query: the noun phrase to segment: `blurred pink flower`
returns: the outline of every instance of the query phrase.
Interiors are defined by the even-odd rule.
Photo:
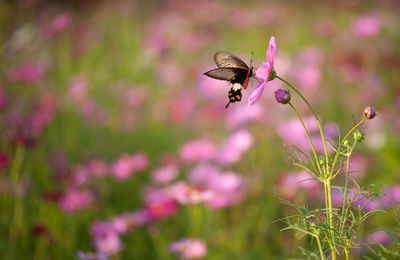
[[[76,186],[80,186],[86,184],[89,179],[90,175],[90,173],[85,165],[78,165],[74,170],[72,173],[72,184]]]
[[[57,15],[54,19],[45,25],[43,29],[44,30],[44,34],[48,37],[51,37],[65,29],[70,23],[72,19],[71,15],[67,13],[64,13]]]
[[[208,182],[216,176],[222,173],[221,172],[218,168],[207,164],[200,164],[190,171],[188,178],[191,183],[196,186],[204,187],[208,187]]]
[[[169,196],[163,189],[148,188],[145,193],[146,208],[152,220],[160,220],[176,214],[178,206],[174,199]]]
[[[382,23],[380,18],[378,15],[370,14],[371,15],[366,15],[358,17],[351,25],[351,29],[354,35],[362,37],[376,37],[379,33],[381,29]]]
[[[122,93],[122,97],[124,101],[124,102],[127,106],[132,108],[140,106],[145,100],[146,98],[146,93],[143,88],[139,87],[135,87],[137,88],[130,88],[125,91]]]
[[[283,140],[283,141],[289,145],[294,145],[306,152],[311,152],[311,146],[308,140],[307,136],[301,123],[300,123],[297,118],[283,122],[278,125],[278,134]],[[322,140],[319,133],[317,122],[313,116],[308,116],[310,117],[303,118],[304,123],[307,129],[311,136],[311,139],[314,145],[317,152],[323,152],[324,148]],[[336,126],[333,124],[328,124],[324,127],[325,137],[329,141],[333,142],[336,135]],[[327,144],[328,151],[332,151],[332,148]]]
[[[347,201],[351,201],[353,207],[359,207],[363,210],[366,211],[370,211],[378,209],[385,205],[382,204],[382,197],[373,197],[369,196],[370,194],[364,192],[360,192],[358,188],[357,187],[353,187],[348,190],[347,195]],[[337,202],[341,204],[343,203],[344,196],[341,192],[341,194],[336,194],[337,196]]]
[[[92,225],[90,231],[96,251],[103,253],[109,256],[116,254],[123,249],[122,243],[114,226],[109,222],[96,220]]]
[[[231,172],[227,172],[212,176],[214,177],[208,181],[207,189],[211,191],[212,196],[208,204],[211,208],[218,209],[238,204],[244,199],[246,188],[242,177],[235,173]]]
[[[391,240],[388,235],[385,231],[377,231],[369,234],[365,237],[365,241],[368,243],[378,243],[384,245],[385,245],[391,242]]]
[[[203,240],[199,239],[190,238],[186,238],[171,243],[169,246],[169,250],[180,258],[183,259],[198,259],[203,258],[205,257],[207,253],[207,249],[205,244]]]
[[[218,80],[215,80],[209,77],[207,77],[202,74],[198,80],[198,90],[199,94],[209,99],[215,99],[226,96],[228,92],[227,88],[228,84],[226,82]],[[207,71],[212,68],[210,67],[206,68],[208,69],[204,69],[201,71]]]
[[[87,97],[88,87],[89,89],[88,81],[84,78],[80,76],[75,76],[70,79],[69,86],[69,94],[72,98],[72,100],[79,101],[83,101],[88,98]]]
[[[231,129],[234,128],[239,128],[245,125],[250,122],[255,121],[256,121],[261,118],[264,114],[264,108],[260,104],[256,104],[251,107],[250,109],[246,109],[244,104],[241,103],[229,109],[228,113],[226,116],[226,123],[227,127]]]
[[[44,94],[40,99],[30,117],[31,125],[31,131],[33,132],[35,136],[39,136],[45,126],[49,124],[53,119],[57,112],[58,105],[56,100],[55,97],[50,94]]]
[[[111,170],[112,174],[115,179],[124,180],[129,178],[134,173],[138,171],[144,170],[147,166],[148,162],[147,156],[142,153],[138,153],[132,156],[127,154],[123,155],[118,159],[111,165]]]
[[[250,132],[246,130],[240,130],[230,135],[228,138],[227,138],[219,151],[218,150],[217,162],[222,165],[230,165],[239,161],[244,153],[250,148],[253,142],[253,138]]]
[[[152,177],[152,179],[153,183],[158,184],[165,184],[170,182],[175,179],[178,175],[179,171],[179,168],[176,166],[178,165],[171,164],[164,167],[160,168],[153,172]]]
[[[8,166],[9,162],[9,157],[7,153],[1,152],[0,153],[0,171],[1,171],[5,170]]]
[[[256,77],[260,79],[262,81],[251,94],[248,100],[248,106],[250,106],[254,104],[261,96],[265,87],[267,82],[271,80],[273,69],[274,63],[277,53],[277,48],[274,35],[273,37],[272,35],[269,42],[269,46],[266,54],[267,62],[263,62],[262,66],[259,67],[256,72]]]
[[[171,120],[176,123],[180,123],[184,121],[190,117],[194,111],[196,101],[192,93],[188,92],[181,92],[177,94],[173,97],[173,98],[168,105],[168,115]]]
[[[180,149],[179,154],[180,158],[182,161],[187,163],[196,162],[206,161],[214,158],[215,157],[217,148],[216,147],[213,143],[208,140],[203,138],[204,139],[196,139],[188,142],[183,145]]]
[[[94,159],[94,160],[89,161],[87,165],[89,171],[91,175],[99,177],[103,177],[107,175],[108,167],[107,163],[98,159]]]
[[[145,153],[141,152],[136,152],[131,158],[133,166],[133,170],[136,171],[141,171],[145,170],[148,166],[149,162],[148,156]]]
[[[384,192],[385,194],[381,200],[381,203],[387,208],[393,207],[399,205],[400,201],[400,184],[396,184],[385,188]]]
[[[62,210],[67,213],[74,213],[85,209],[89,207],[94,200],[94,196],[93,195],[89,190],[83,189],[69,188],[66,192],[64,196],[59,200],[59,205]]]
[[[366,174],[367,168],[367,159],[361,154],[355,154],[350,157],[349,171],[349,175],[354,178],[356,179],[360,179]],[[346,164],[344,164],[344,171],[346,168]]]
[[[12,82],[21,83],[32,84],[40,82],[43,79],[44,75],[44,69],[43,65],[31,63],[33,64],[28,64],[21,67],[15,69],[11,71],[9,77]]]
[[[213,198],[213,194],[210,190],[202,189],[204,188],[190,186],[183,182],[178,182],[166,188],[166,194],[181,204],[197,204],[209,201]]]
[[[321,68],[320,68],[322,60],[322,54],[320,49],[313,47],[315,48],[308,48],[303,50],[299,53],[299,57],[294,68],[294,76],[296,81],[300,87],[311,92],[315,92],[319,88],[321,79]]]
[[[305,190],[314,195],[319,194],[319,184],[318,180],[313,179],[313,176],[309,172],[305,171],[298,172],[294,172],[284,175],[280,178],[278,186],[279,186],[279,193],[283,196],[288,199],[294,199],[299,189]]]

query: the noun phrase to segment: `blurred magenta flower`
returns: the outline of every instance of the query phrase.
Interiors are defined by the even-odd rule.
[[[105,254],[108,256],[114,255],[123,249],[123,246],[116,229],[112,222],[95,220],[92,225],[91,224],[90,233],[92,237],[94,246],[95,246],[97,253]]]
[[[187,91],[180,91],[182,92],[176,94],[170,101],[168,105],[168,115],[171,120],[175,123],[181,123],[189,118],[190,116],[194,112],[196,100],[192,93],[191,93]]]
[[[28,64],[18,68],[12,70],[10,73],[9,77],[10,81],[18,83],[34,84],[39,82],[43,79],[44,75],[44,68],[41,64],[33,63],[32,64]]]
[[[278,187],[278,191],[283,197],[291,200],[295,198],[298,193],[299,189],[305,190],[313,195],[317,195],[320,191],[319,186],[319,182],[313,178],[309,172],[305,171],[298,172],[294,172],[281,176],[279,182]]]
[[[4,152],[0,152],[0,171],[6,170],[8,166],[9,162],[9,158],[8,154]]]
[[[207,189],[212,192],[212,196],[207,204],[212,208],[217,209],[223,208],[238,204],[243,201],[245,195],[246,189],[244,181],[242,177],[238,174],[231,172],[225,172],[220,174],[214,175],[213,178],[208,181]]]
[[[81,189],[73,188],[73,187],[68,189],[64,195],[59,201],[59,205],[62,210],[67,213],[74,213],[83,210],[87,208],[91,205],[94,200],[94,197],[90,190],[85,189]]]
[[[250,132],[246,130],[239,130],[229,136],[224,142],[222,146],[218,152],[217,158],[217,162],[222,165],[230,165],[239,161],[244,153],[250,148],[253,142],[253,138]]]
[[[174,164],[171,164],[164,167],[160,168],[153,172],[152,177],[152,179],[153,183],[158,184],[165,184],[170,182],[176,178],[178,176],[179,170],[178,166]]]
[[[386,208],[394,207],[400,204],[400,184],[396,184],[385,188],[384,192],[385,194],[382,199],[382,203],[385,207]]]
[[[78,165],[76,167],[72,173],[72,184],[76,186],[81,186],[85,184],[86,184],[90,177],[90,173],[85,165]]]
[[[207,253],[207,249],[205,244],[203,240],[199,239],[189,238],[186,238],[173,242],[169,245],[169,251],[175,254],[180,258],[183,259],[198,259],[203,258],[205,257]]]
[[[144,170],[148,167],[149,161],[148,157],[145,153],[141,152],[136,152],[131,158],[131,159],[133,166],[133,170],[136,171],[142,171]]]
[[[43,29],[44,34],[48,37],[51,37],[64,30],[70,23],[72,19],[71,15],[67,13],[61,13],[63,14],[59,14],[53,18],[53,20],[46,24]]]
[[[159,189],[150,187],[145,191],[145,195],[146,209],[149,215],[152,220],[160,220],[176,214],[177,210],[178,210],[178,206],[174,198],[170,197],[164,189]]]
[[[351,31],[352,31],[354,35],[362,37],[376,37],[379,33],[381,29],[382,23],[381,19],[378,15],[370,14],[371,15],[366,15],[358,17],[351,25]]]
[[[310,47],[303,50],[299,52],[298,58],[294,66],[294,70],[293,71],[296,82],[303,89],[312,93],[318,89],[320,85],[322,75],[321,70],[321,65],[323,56],[322,51],[318,48],[314,47]]]
[[[181,181],[174,184],[173,184],[166,188],[166,194],[171,197],[181,204],[197,204],[209,201],[213,198],[213,193],[209,190],[199,187],[197,187],[191,186]]]
[[[138,153],[134,155],[126,155],[128,154],[123,155],[118,159],[111,165],[111,170],[112,176],[116,179],[120,180],[124,180],[130,178],[132,174],[138,171],[144,170],[147,166],[148,162],[148,159],[146,155],[142,153]]]
[[[117,233],[113,232],[109,232],[111,233],[105,233],[104,235],[96,237],[93,241],[95,247],[97,251],[97,252],[105,254],[108,256],[114,255],[121,251],[123,249],[123,245],[121,240]]]
[[[214,178],[214,176],[218,175],[222,172],[219,169],[211,165],[207,164],[199,164],[199,165],[192,169],[189,174],[188,178],[190,182],[191,183],[196,186],[203,187],[207,187],[210,180]]]
[[[368,243],[378,243],[382,245],[386,245],[390,243],[391,241],[390,237],[388,235],[385,231],[377,231],[369,234],[365,237],[365,241]]]
[[[108,167],[107,163],[101,160],[97,159],[93,159],[87,163],[88,170],[92,176],[100,177],[104,177],[106,176],[108,171]]]
[[[146,97],[146,93],[143,88],[144,87],[133,87],[135,88],[130,88],[121,93],[121,98],[124,102],[127,107],[134,108],[139,106],[145,101]]]
[[[294,118],[283,122],[278,125],[278,134],[283,140],[286,144],[290,145],[294,145],[304,151],[309,152],[311,151],[311,147],[307,138],[307,136],[302,125],[298,120]],[[303,120],[311,136],[311,139],[315,147],[318,152],[323,152],[324,150],[322,141],[318,131],[318,126],[316,121],[314,117],[310,116],[303,118]],[[323,127],[325,134],[325,138],[332,142],[337,134],[336,126],[333,124],[327,124]],[[331,147],[327,146],[329,151],[333,151]]]
[[[248,100],[248,106],[250,106],[254,104],[261,96],[267,82],[274,79],[275,75],[274,76],[275,73],[273,67],[274,63],[277,53],[277,48],[274,35],[273,37],[272,35],[269,42],[269,46],[266,54],[267,62],[263,62],[262,66],[257,69],[256,73],[256,77],[260,79],[262,81],[261,82],[251,94]]]
[[[244,109],[245,104],[241,103],[240,103],[235,106],[229,109],[229,110],[226,116],[226,126],[231,129],[239,128],[245,126],[247,123],[259,120],[264,114],[264,109],[262,105],[258,104],[254,104],[251,108],[252,109]],[[205,77],[203,78],[207,78],[209,77]]]
[[[186,163],[207,161],[214,158],[216,154],[217,149],[215,145],[210,141],[204,138],[200,138],[202,139],[197,139],[190,141],[181,146],[179,153],[179,156],[182,161]]]

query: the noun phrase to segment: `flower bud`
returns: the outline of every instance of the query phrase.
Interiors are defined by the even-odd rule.
[[[368,107],[364,109],[364,115],[366,119],[373,119],[376,115],[376,114],[375,110],[371,107]]]
[[[283,89],[278,89],[278,90],[274,92],[276,101],[283,104],[286,104],[290,102],[290,94],[287,90]]]
[[[362,142],[360,141],[364,140],[364,135],[361,131],[357,130],[356,130],[353,135],[354,139],[358,142]]]
[[[347,138],[343,143],[344,146],[349,146],[350,144],[349,140]]]

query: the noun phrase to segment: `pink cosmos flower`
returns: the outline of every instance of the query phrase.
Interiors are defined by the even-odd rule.
[[[60,199],[59,204],[60,207],[64,212],[69,213],[74,213],[82,210],[85,209],[90,206],[90,204],[94,201],[94,197],[92,193],[88,190],[79,190],[75,188],[69,188],[64,196]]]
[[[123,249],[123,245],[115,228],[110,222],[102,221],[95,221],[92,225],[90,232],[93,239],[94,245],[97,251],[103,253],[107,255],[112,255],[116,254]]]
[[[179,168],[174,164],[173,164],[160,168],[153,172],[152,177],[152,179],[153,183],[158,184],[165,184],[172,181],[173,180],[177,177],[179,172]]]
[[[206,139],[197,139],[190,141],[183,145],[181,148],[179,153],[181,160],[188,163],[193,162],[202,161],[206,161],[214,158],[215,157],[216,149],[215,145],[213,143]]]
[[[43,79],[44,75],[44,67],[40,64],[28,64],[21,67],[17,68],[12,71],[11,72],[9,77],[12,82],[21,83],[32,84],[37,83]]]
[[[144,170],[147,167],[148,163],[148,159],[146,155],[142,153],[138,153],[132,156],[128,155],[123,155],[116,161],[111,165],[111,170],[114,178],[116,179],[123,180],[127,179],[134,173],[138,171]]]
[[[253,142],[253,138],[250,132],[246,130],[239,130],[228,137],[221,148],[218,154],[217,162],[222,165],[230,165],[239,161],[242,156],[251,146]]]
[[[391,240],[387,233],[384,231],[376,231],[378,232],[374,232],[366,236],[365,240],[369,243],[379,243],[383,245],[387,244],[391,242]]]
[[[145,153],[141,152],[139,152],[135,154],[131,157],[131,159],[133,166],[133,170],[136,171],[140,171],[144,170],[148,167],[149,161],[148,157]]]
[[[266,54],[267,62],[263,62],[262,66],[257,69],[256,73],[256,77],[260,79],[262,81],[261,82],[251,94],[248,100],[248,106],[250,106],[254,104],[261,96],[263,92],[267,82],[273,79],[274,77],[274,71],[273,67],[274,63],[277,53],[277,48],[274,35],[273,37],[272,35],[269,42],[269,46]]]
[[[279,193],[286,198],[290,200],[296,198],[296,193],[297,195],[299,189],[305,190],[310,193],[315,194],[319,192],[319,185],[318,181],[313,179],[313,176],[309,172],[305,171],[298,172],[293,172],[285,175],[280,178],[279,183]]]
[[[207,187],[212,193],[211,200],[207,204],[212,208],[217,209],[224,208],[230,206],[235,205],[241,202],[244,198],[246,190],[245,184],[243,178],[238,174],[231,172],[227,172],[220,174],[216,175],[211,179],[210,179]]]
[[[351,26],[351,29],[354,35],[362,37],[374,37],[378,35],[381,29],[382,23],[380,17],[376,15],[364,15],[366,16],[361,16],[354,21]]]
[[[205,244],[203,240],[199,239],[190,238],[186,238],[171,243],[169,246],[169,250],[180,258],[183,259],[199,259],[205,257],[207,253],[207,249]]]
[[[178,182],[168,187],[167,187],[165,191],[167,195],[173,198],[178,202],[181,204],[198,204],[204,202],[210,201],[211,200],[213,196],[213,192],[209,190],[203,188],[191,186],[183,182]]]

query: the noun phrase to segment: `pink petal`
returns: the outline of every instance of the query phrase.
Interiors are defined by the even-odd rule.
[[[265,87],[265,85],[266,81],[263,81],[251,94],[248,100],[248,107],[252,106],[261,96]]]
[[[263,81],[267,81],[268,77],[269,79],[271,69],[272,67],[267,62],[263,62],[262,66],[259,67],[256,72],[256,77],[262,80]]]
[[[277,48],[274,35],[270,38],[269,45],[269,46],[266,54],[268,63],[269,63],[271,67],[273,67],[275,58],[276,58],[277,52]]]

